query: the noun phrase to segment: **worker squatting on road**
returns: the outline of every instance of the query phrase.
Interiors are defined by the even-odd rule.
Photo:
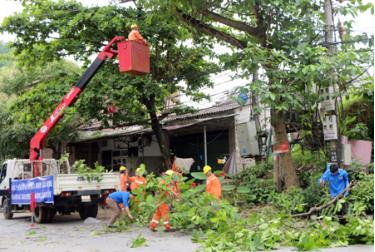
[[[160,219],[162,218],[165,229],[166,233],[167,232],[171,231],[171,226],[169,222],[169,207],[168,202],[174,199],[178,201],[179,195],[179,191],[176,183],[178,178],[172,170],[167,170],[159,184],[161,187],[159,194],[159,197],[156,209],[149,226],[152,231],[156,231],[156,229],[159,224]]]
[[[222,194],[221,185],[219,179],[212,173],[212,169],[209,165],[205,165],[203,169],[204,174],[207,176],[206,188],[206,192],[210,194],[215,198],[217,199],[221,199],[221,192]]]
[[[129,209],[129,202],[132,196],[129,192],[124,192],[120,191],[118,192],[114,192],[108,195],[106,202],[108,206],[112,211],[112,215],[108,222],[108,226],[112,226],[112,225],[121,214],[121,209],[120,204],[123,204],[124,208],[125,211],[130,219],[133,219]]]

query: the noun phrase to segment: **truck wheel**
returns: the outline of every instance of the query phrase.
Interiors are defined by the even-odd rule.
[[[88,217],[91,217],[96,218],[98,211],[98,204],[95,204],[88,207]]]
[[[48,208],[47,220],[45,221],[49,223],[53,221],[53,219],[56,214],[56,209],[54,208]]]
[[[96,218],[98,211],[98,205],[96,204],[92,204],[94,205],[88,205],[82,206],[79,210],[79,214],[81,219],[84,220],[89,217],[91,217]]]
[[[7,219],[12,219],[13,215],[12,211],[11,210],[10,198],[9,200],[8,198],[4,200],[3,205],[4,208],[3,209],[4,218]]]
[[[48,219],[48,215],[49,209],[45,207],[41,206],[39,206],[35,208],[35,221],[38,223],[46,223]]]
[[[84,206],[81,206],[79,210],[79,214],[81,219],[84,220],[87,218],[87,213],[86,208],[88,207]]]

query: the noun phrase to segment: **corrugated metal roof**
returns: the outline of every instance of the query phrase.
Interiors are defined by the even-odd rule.
[[[92,130],[78,131],[78,138],[76,142],[83,141],[95,140],[104,138],[109,137],[113,137],[129,135],[143,133],[148,132],[152,132],[152,128],[146,128],[143,126],[137,125],[133,125],[135,126],[130,126],[118,128],[111,129]]]
[[[177,120],[196,118],[202,117],[213,114],[221,113],[233,110],[238,107],[241,106],[237,103],[232,102],[228,102],[228,103],[216,105],[205,109],[202,109],[194,113],[190,113],[179,115],[171,115],[162,120],[162,124],[167,123]]]
[[[163,126],[163,129],[170,131],[188,127],[201,123],[219,119],[227,118],[235,116],[235,114],[230,114],[226,115],[221,115],[209,117],[205,118],[195,119],[190,122],[182,123],[174,124],[176,125]]]
[[[231,111],[240,106],[237,103],[229,102],[222,104],[217,105],[204,109],[202,109],[194,113],[188,113],[186,114],[169,116],[163,120],[162,119],[163,128],[167,130],[173,130],[177,129],[191,126],[202,122],[220,118],[222,113],[230,111],[230,114],[225,114],[224,117],[235,116]],[[143,126],[137,125],[115,128],[100,129],[101,123],[94,120],[91,124],[81,128],[78,132],[78,138],[76,142],[85,141],[95,140],[104,138],[109,137],[113,137],[136,134],[149,132],[153,132],[151,128],[146,128]],[[191,120],[188,122],[180,122],[187,119]],[[176,123],[173,125],[171,124]]]

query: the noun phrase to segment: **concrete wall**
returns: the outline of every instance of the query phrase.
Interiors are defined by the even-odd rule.
[[[246,166],[253,163],[255,163],[247,157],[251,156],[255,156],[260,154],[257,136],[257,130],[255,121],[251,117],[251,107],[248,103],[247,105],[237,108],[235,111],[234,131],[235,131],[234,137],[235,149],[235,156],[236,160],[237,170],[240,171]]]

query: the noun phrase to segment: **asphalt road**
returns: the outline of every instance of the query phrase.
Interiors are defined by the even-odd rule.
[[[100,210],[98,218],[102,222],[97,224],[85,224],[80,218],[78,214],[74,214],[62,216],[56,216],[53,223],[47,224],[39,224],[34,228],[31,227],[30,218],[30,214],[16,214],[12,220],[4,220],[2,212],[0,215],[0,251],[51,251],[55,252],[60,251],[88,251],[92,252],[107,251],[116,251],[153,252],[157,251],[170,252],[189,252],[197,249],[199,245],[192,243],[189,235],[176,232],[172,233],[158,232],[154,233],[145,228],[133,227],[128,231],[120,233],[114,233],[98,234],[106,228],[104,223],[109,216],[109,212]],[[130,248],[132,241],[140,234],[146,239],[147,247]]]
[[[77,214],[62,216],[56,216],[54,222],[49,224],[40,224],[33,228],[31,227],[29,214],[15,214],[14,220],[5,220],[0,213],[0,251],[39,251],[37,252],[50,251],[56,252],[63,251],[78,251],[82,252],[87,251],[93,252],[106,251],[117,251],[154,252],[158,251],[165,252],[190,252],[198,249],[200,245],[192,243],[189,235],[177,232],[171,233],[158,232],[154,233],[143,227],[133,227],[128,231],[120,233],[113,233],[97,234],[105,229],[105,221],[109,216],[109,212],[100,209],[98,219],[102,222],[94,224],[86,224],[81,220]],[[323,249],[320,251],[329,252],[370,252],[374,251],[374,246],[367,246],[359,245],[340,248],[335,248]],[[130,248],[131,242],[140,234],[146,239],[147,246],[136,248]],[[283,252],[296,251],[294,248],[283,248],[275,251]]]

